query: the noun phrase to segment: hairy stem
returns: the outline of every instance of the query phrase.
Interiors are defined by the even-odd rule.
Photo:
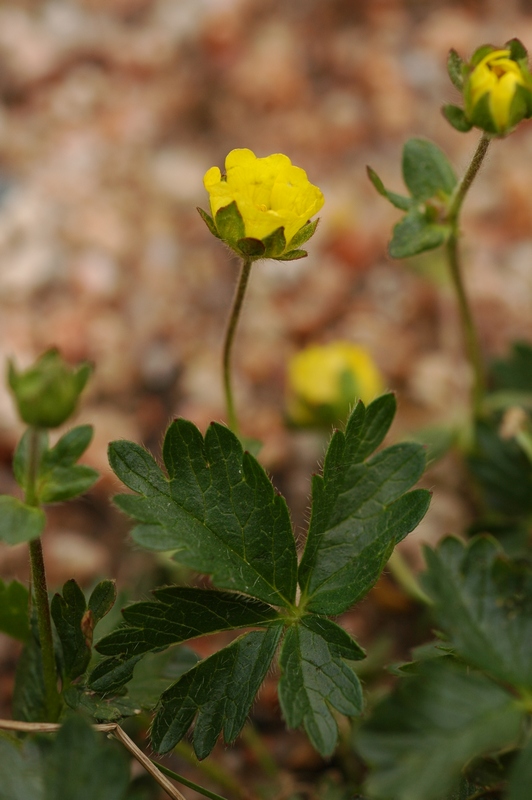
[[[251,269],[252,259],[243,259],[241,269],[239,280],[235,294],[231,311],[225,335],[223,355],[223,375],[225,396],[229,427],[234,433],[238,433],[238,423],[234,403],[231,382],[231,357],[232,347],[236,330]]]
[[[446,244],[446,252],[451,278],[457,297],[467,356],[473,371],[473,384],[471,398],[472,409],[475,417],[479,416],[481,409],[486,386],[486,380],[481,350],[477,332],[464,285],[458,244],[459,240],[459,216],[466,195],[483,162],[491,139],[487,134],[483,133],[469,166],[462,180],[458,185],[452,197],[446,219],[451,226],[451,232]]]
[[[37,618],[42,660],[45,695],[48,721],[54,722],[58,719],[60,710],[60,702],[57,684],[58,679],[54,653],[51,618],[46,577],[41,538],[30,541],[29,546],[33,597],[37,613]],[[35,507],[39,506],[36,487],[40,456],[40,442],[39,431],[32,427],[29,431],[29,443],[28,466],[26,494],[25,500],[28,505]]]

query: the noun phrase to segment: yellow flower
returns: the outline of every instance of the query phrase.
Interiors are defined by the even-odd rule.
[[[288,415],[291,421],[298,425],[316,425],[333,424],[345,419],[357,398],[367,403],[374,399],[384,388],[382,376],[368,351],[361,346],[344,341],[336,341],[324,346],[314,345],[303,350],[291,359],[288,369]]]
[[[223,176],[218,167],[211,167],[204,176],[204,185],[209,194],[212,220],[205,213],[198,209],[213,233],[222,239],[240,254],[255,258],[268,257],[290,260],[306,255],[305,251],[298,250],[299,246],[306,241],[315,230],[315,224],[308,225],[310,218],[320,210],[324,202],[323,194],[317,187],[310,183],[304,170],[293,165],[287,155],[277,154],[258,159],[250,149],[234,149],[228,155],[225,162],[226,172]],[[285,257],[294,252],[299,255]]]
[[[526,82],[520,66],[517,62],[511,59],[509,50],[495,50],[483,57],[473,70],[469,78],[470,106],[473,111],[483,96],[488,94],[488,104],[491,117],[498,132],[507,131],[511,125],[511,108],[518,86],[525,86]]]

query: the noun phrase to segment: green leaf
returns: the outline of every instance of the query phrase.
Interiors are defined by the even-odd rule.
[[[530,788],[532,785],[532,740],[530,740],[521,751],[512,766],[509,781],[508,792],[506,796],[506,800],[529,800],[530,792]]]
[[[88,608],[91,611],[95,627],[111,610],[116,600],[116,584],[114,580],[106,579],[97,584],[92,592],[88,601]]]
[[[10,741],[0,737],[0,800],[44,800],[44,781],[42,759],[42,753],[32,739],[28,739],[23,743]]]
[[[63,585],[63,594],[55,593],[51,603],[51,613],[62,648],[64,673],[68,679],[73,680],[84,673],[90,660],[92,637],[94,625],[91,612],[87,612],[86,601],[83,592],[73,578]]]
[[[169,478],[165,476],[148,453],[132,443],[121,441],[110,445],[110,463],[119,478],[142,498],[124,494],[115,499],[118,505],[141,523],[131,532],[135,542],[149,549],[176,550],[174,558],[190,568],[212,575],[213,583],[220,588],[240,591],[276,605],[286,606],[294,603],[297,565],[295,544],[285,500],[276,493],[264,470],[249,453],[244,453],[238,439],[224,426],[214,423],[209,427],[204,441],[196,426],[179,418],[168,429],[164,442],[163,455]]]
[[[207,226],[212,235],[219,239],[221,238],[219,234],[213,219],[209,214],[199,207],[197,207],[197,211],[198,211],[201,217]]]
[[[337,743],[338,731],[332,708],[352,717],[362,712],[362,690],[358,678],[352,668],[343,661],[345,651],[342,645],[338,646],[317,633],[308,624],[310,618],[304,618],[301,624],[296,624],[289,628],[284,640],[279,661],[282,673],[279,685],[279,697],[284,717],[288,726],[294,728],[303,725],[314,747],[324,756],[331,755]]]
[[[413,256],[425,251],[436,248],[444,243],[451,229],[446,225],[434,223],[428,220],[425,214],[416,209],[413,209],[394,226],[392,239],[389,245],[389,253],[392,258],[404,258]]]
[[[327,642],[329,646],[343,658],[350,660],[360,660],[366,657],[365,652],[351,636],[342,628],[327,618],[311,614],[301,617],[301,624]]]
[[[143,654],[130,657],[118,657],[105,659],[97,664],[88,677],[88,685],[90,689],[100,694],[112,694],[122,690],[123,686],[132,679],[134,668],[141,658]]]
[[[78,460],[88,447],[93,437],[93,426],[89,425],[81,425],[70,430],[60,438],[54,446],[44,453],[42,468],[45,470],[58,466],[66,467],[71,466]]]
[[[0,540],[12,545],[32,540],[38,538],[44,530],[46,519],[44,512],[40,509],[28,506],[16,498],[6,495],[0,495]]]
[[[109,656],[132,656],[167,647],[207,634],[244,627],[262,626],[278,619],[278,614],[272,606],[234,594],[211,590],[175,586],[154,590],[155,600],[135,603],[123,609],[122,613],[126,624],[99,641],[95,649],[102,654]]]
[[[369,179],[379,194],[388,199],[390,203],[400,210],[407,211],[412,207],[413,202],[412,198],[397,194],[386,189],[382,181],[375,171],[371,167],[367,166],[366,168]]]
[[[457,183],[457,179],[453,169],[444,153],[432,141],[416,138],[407,141],[403,150],[402,166],[404,181],[415,200],[424,201],[441,194],[447,196],[451,194]]]
[[[388,429],[395,407],[393,396],[385,394],[366,409],[360,401],[349,418],[345,434],[338,431],[332,437],[324,463],[323,476],[314,476],[312,485],[313,503],[308,537],[299,572],[303,605],[310,611],[329,615],[341,613],[366,594],[380,575],[395,545],[418,524],[426,512],[430,498],[429,492],[418,490],[404,494],[419,478],[423,472],[425,461],[423,447],[415,444],[399,444],[383,450],[369,461],[363,462],[374,447],[378,445]]]
[[[28,608],[29,608],[29,593],[27,588],[22,584],[16,580],[6,583],[0,580],[0,631],[14,638],[24,642],[28,640],[30,632]]]
[[[532,392],[532,348],[528,342],[513,342],[510,355],[506,358],[495,359],[490,366],[490,370],[496,390],[513,390],[521,392]]]
[[[215,216],[215,225],[220,238],[230,244],[234,244],[245,237],[245,225],[241,214],[235,201],[234,201],[227,206],[218,210]]]
[[[455,87],[460,91],[462,91],[464,82],[463,75],[464,62],[455,50],[451,49],[448,56],[447,65],[448,73],[451,81]]]
[[[314,235],[320,219],[316,219],[315,221],[309,222],[297,231],[288,244],[290,251],[298,249],[310,239]]]
[[[481,669],[499,680],[518,688],[532,689],[532,569],[527,563],[507,560],[496,542],[488,537],[476,537],[467,547],[455,538],[445,539],[435,551],[426,549],[427,572],[423,578],[423,585],[434,603],[433,610],[438,624],[448,636],[453,646],[466,662]]]
[[[39,489],[39,500],[44,504],[56,503],[71,499],[85,493],[95,484],[99,477],[99,472],[85,465],[75,465],[68,467],[56,466],[46,475],[41,478]]]
[[[78,685],[70,685],[63,693],[63,698],[68,707],[76,711],[84,713],[96,722],[101,723],[117,721],[140,713],[141,709],[136,701],[128,696],[124,697],[102,698]]]
[[[357,743],[359,751],[374,769],[368,780],[366,789],[372,797],[392,797],[396,800],[441,800],[457,786],[462,768],[473,758],[504,748],[516,742],[524,716],[511,694],[485,676],[445,658],[425,662],[419,666],[417,674],[400,680],[394,693],[375,709],[370,719],[362,728]]]
[[[197,714],[192,740],[196,756],[201,759],[209,755],[222,731],[226,743],[233,742],[242,728],[254,698],[269,668],[280,637],[282,626],[274,625],[265,631],[253,631],[237,639],[228,646],[202,661],[186,673],[162,695],[158,712],[153,723],[151,737],[153,748],[160,753],[168,752],[181,740]]]
[[[161,652],[147,654],[135,667],[132,679],[129,683],[127,689],[129,698],[140,707],[150,710],[154,708],[163,692],[167,690],[170,686],[178,678],[197,664],[200,657],[188,647],[182,646]]]
[[[528,54],[527,50],[519,39],[514,38],[505,43],[505,47],[510,50],[510,57],[512,60],[519,61],[524,59],[526,61],[528,58]]]
[[[469,132],[473,126],[466,116],[463,109],[453,104],[446,104],[441,109],[443,115],[453,128],[460,132]]]
[[[89,723],[78,715],[72,715],[62,726],[46,758],[45,782],[46,786],[45,800],[95,800],[123,800],[129,783],[129,763],[124,751],[119,745],[108,741],[104,735],[94,732]]]
[[[489,508],[514,520],[520,517],[528,517],[532,511],[532,464],[515,439],[502,439],[494,422],[483,421],[476,424],[475,449],[467,460],[470,470],[479,482],[486,503]]]

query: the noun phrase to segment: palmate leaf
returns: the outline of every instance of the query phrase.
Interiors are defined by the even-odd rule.
[[[417,445],[397,445],[369,458],[385,437],[395,412],[395,398],[389,393],[365,408],[360,402],[350,416],[345,433],[335,432],[325,460],[324,475],[313,478],[313,508],[308,539],[299,574],[301,598],[297,606],[295,542],[286,505],[254,458],[243,451],[236,437],[223,426],[212,424],[204,439],[192,423],[178,419],[169,427],[162,450],[167,476],[148,452],[130,442],[114,442],[110,449],[110,461],[116,473],[136,494],[118,496],[116,503],[139,523],[133,532],[134,541],[148,548],[175,551],[174,557],[191,568],[211,574],[216,590],[169,586],[154,591],[152,600],[132,604],[123,610],[123,625],[95,645],[104,657],[89,677],[90,690],[107,695],[120,690],[143,668],[140,662],[150,650],[154,658],[167,648],[199,636],[224,630],[253,629],[210,657],[196,663],[161,693],[153,726],[152,745],[158,752],[170,751],[194,723],[193,745],[200,759],[209,754],[221,732],[228,743],[237,736],[285,630],[280,658],[281,678],[279,690],[282,709],[289,727],[304,726],[315,747],[325,756],[332,752],[339,736],[334,713],[357,715],[363,707],[359,680],[349,663],[365,656],[356,641],[324,615],[341,613],[367,592],[379,576],[395,544],[414,527],[426,511],[430,494],[423,491],[405,493],[424,470],[423,448]],[[163,682],[148,689],[150,703]]]
[[[395,692],[375,709],[369,722],[364,725],[357,741],[358,749],[374,770],[368,780],[367,789],[370,796],[398,800],[445,800],[458,784],[461,771],[471,759],[515,745],[525,716],[512,695],[487,677],[448,658],[426,661],[418,667],[417,674],[399,681]]]
[[[495,678],[518,689],[532,690],[532,570],[527,563],[507,559],[495,541],[488,537],[476,537],[467,547],[456,538],[446,538],[435,551],[426,549],[428,571],[423,577],[423,585],[434,603],[433,608],[438,624],[448,636],[452,645],[466,662],[483,670]]]
[[[186,420],[178,419],[168,428],[163,447],[163,457],[168,474],[167,478],[151,456],[139,446],[125,441],[113,442],[110,447],[110,463],[119,478],[141,496],[121,495],[115,500],[121,508],[141,523],[132,532],[133,540],[149,549],[176,551],[174,558],[189,567],[212,575],[213,583],[220,588],[240,591],[276,605],[289,606],[295,598],[297,564],[295,544],[285,500],[277,494],[263,469],[251,455],[243,452],[237,437],[222,425],[214,423],[210,426],[204,440],[196,427]]]
[[[422,489],[404,494],[421,476],[425,463],[424,448],[415,444],[399,444],[383,450],[369,461],[364,460],[383,439],[394,416],[395,398],[390,394],[377,399],[366,409],[360,401],[350,418],[345,433],[334,432],[325,460],[323,476],[314,476],[312,488],[313,500],[308,539],[299,569],[299,579],[302,591],[302,602],[307,610],[330,615],[340,614],[365,595],[378,578],[396,544],[419,523],[428,508],[430,493]]]

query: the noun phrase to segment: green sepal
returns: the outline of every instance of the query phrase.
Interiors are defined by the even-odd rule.
[[[240,240],[245,238],[245,225],[241,214],[235,200],[228,205],[218,210],[214,219],[214,223],[220,238],[232,247]]]
[[[471,70],[475,68],[480,62],[486,56],[490,53],[494,52],[497,48],[492,45],[487,44],[479,47],[474,53],[469,63],[469,66]]]
[[[455,49],[451,49],[448,56],[447,64],[447,68],[450,79],[455,88],[462,92],[464,81],[464,62]]]
[[[338,741],[338,729],[332,708],[348,716],[355,716],[361,713],[363,705],[362,691],[359,680],[352,668],[344,660],[344,649],[318,633],[309,626],[307,617],[298,624],[291,625],[285,636],[279,659],[281,674],[278,691],[283,715],[289,728],[296,728],[303,725],[313,745],[323,757],[331,755]]]
[[[426,549],[425,554],[428,570],[423,577],[423,586],[434,603],[433,610],[439,626],[448,636],[457,653],[470,665],[482,670],[504,684],[530,692],[532,686],[532,569],[526,562],[512,561],[506,558],[500,546],[491,537],[479,536],[472,540],[467,547],[460,540],[450,537],[443,540],[436,550]]]
[[[299,229],[289,242],[287,243],[290,252],[299,248],[313,236],[320,221],[319,218],[314,221],[308,223]]]
[[[0,495],[0,540],[10,545],[14,545],[33,540],[41,536],[46,524],[46,516],[42,510],[25,504],[18,499],[8,495]]]
[[[388,247],[390,256],[397,259],[410,257],[425,251],[437,248],[443,244],[450,234],[451,230],[449,226],[428,221],[425,213],[412,209],[394,226],[391,240]]]
[[[51,602],[51,613],[62,648],[64,676],[69,680],[73,680],[84,673],[90,660],[93,629],[94,625],[91,612],[87,612],[86,600],[83,592],[73,578],[64,584],[62,594],[56,593]]]
[[[473,125],[489,133],[496,134],[502,133],[497,128],[491,114],[489,99],[490,97],[489,92],[487,92],[481,96],[477,102],[468,114],[469,118]]]
[[[217,229],[213,219],[208,213],[199,207],[197,207],[197,210],[203,220],[207,226],[212,235],[221,240],[221,237]]]
[[[407,211],[411,208],[414,202],[411,197],[408,197],[397,194],[386,189],[382,181],[375,171],[371,167],[367,166],[366,168],[368,177],[375,188],[380,195],[388,199],[391,204],[400,210]]]
[[[428,140],[417,138],[413,138],[407,141],[403,149],[402,162],[402,171],[405,184],[416,201],[424,201],[439,195],[449,196],[457,184],[457,179],[454,171],[443,151],[432,142]]]
[[[265,245],[261,240],[250,237],[244,237],[236,241],[234,248],[237,252],[245,257],[248,257],[253,259],[265,257],[265,252],[266,250]]]
[[[286,252],[281,256],[276,257],[275,260],[280,261],[289,261],[298,260],[304,258],[308,256],[308,252],[302,249],[299,249]]]
[[[526,64],[528,60],[528,53],[526,48],[518,38],[514,38],[505,43],[505,48],[510,49],[510,58],[517,62],[524,60]]]
[[[264,252],[264,258],[275,258],[279,255],[282,255],[286,248],[286,241],[284,231],[284,227],[279,227],[262,240],[265,249]]]
[[[472,129],[473,125],[467,118],[463,109],[453,104],[447,104],[442,107],[442,114],[451,125],[455,129],[460,132],[468,132]]]
[[[183,738],[197,714],[192,739],[195,754],[200,760],[210,754],[222,730],[226,744],[233,742],[242,728],[256,694],[269,668],[280,638],[282,626],[274,625],[264,631],[253,631],[240,637],[218,652],[200,662],[186,673],[161,696],[160,703],[151,731],[152,747],[159,753],[167,753]]]
[[[29,609],[29,593],[27,588],[23,584],[16,580],[6,583],[0,579],[0,631],[15,639],[26,642],[30,635],[28,607]]]

